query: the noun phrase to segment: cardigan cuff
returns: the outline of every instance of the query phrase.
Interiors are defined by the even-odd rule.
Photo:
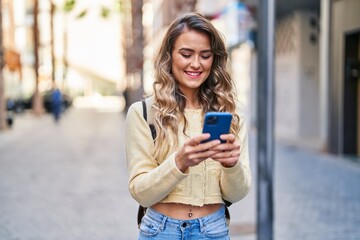
[[[176,152],[175,152],[171,154],[168,158],[167,164],[169,164],[169,168],[171,168],[173,172],[177,179],[183,179],[183,178],[188,176],[189,174],[188,175],[189,170],[185,170],[187,171],[184,173],[178,168],[176,164],[175,159]]]

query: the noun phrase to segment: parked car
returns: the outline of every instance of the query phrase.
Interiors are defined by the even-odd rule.
[[[51,104],[52,106],[52,99],[51,95],[52,91],[50,90],[47,91],[42,94],[42,97],[45,111],[49,113],[52,111]],[[62,101],[63,110],[65,110],[69,108],[72,104],[72,98],[66,94],[62,93]],[[33,96],[32,96],[26,101],[26,105],[25,103],[27,109],[31,109],[32,107]]]
[[[20,98],[19,99],[13,98],[7,98],[6,101],[6,122],[9,127],[13,127],[12,126],[14,123],[15,114],[17,114],[21,113],[25,110],[26,106],[25,106],[26,104],[24,100]]]
[[[19,113],[23,112],[26,108],[26,101],[24,99],[20,98],[8,98],[6,102],[6,107],[7,111],[11,111],[15,113]]]

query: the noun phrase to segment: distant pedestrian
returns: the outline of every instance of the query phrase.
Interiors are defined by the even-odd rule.
[[[129,177],[129,190],[136,201],[147,209],[144,216],[139,215],[139,240],[152,239],[167,240],[206,239],[229,240],[229,231],[225,204],[234,203],[246,196],[250,188],[251,180],[245,116],[237,105],[234,89],[234,84],[226,68],[228,55],[223,39],[211,22],[199,14],[191,13],[175,20],[170,26],[165,36],[155,59],[155,80],[153,85],[154,95],[145,99],[144,106],[140,100],[131,105],[127,114],[125,147]],[[203,143],[211,135],[202,132],[204,114],[211,111],[232,113],[233,118],[230,133],[221,135],[221,139]],[[150,121],[153,124],[156,136],[151,135]],[[149,122],[144,119],[147,110]]]
[[[52,91],[51,98],[51,105],[52,113],[54,117],[54,119],[57,123],[59,121],[62,110],[62,101],[63,99],[62,94],[59,88],[55,87],[54,87]]]

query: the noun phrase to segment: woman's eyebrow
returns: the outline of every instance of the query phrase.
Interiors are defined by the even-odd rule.
[[[180,48],[179,51],[187,51],[194,52],[194,50],[189,48]]]
[[[196,52],[192,49],[188,48],[180,48],[179,51],[185,51]],[[201,53],[205,53],[209,52],[212,53],[212,50],[211,49],[208,49],[200,51]]]

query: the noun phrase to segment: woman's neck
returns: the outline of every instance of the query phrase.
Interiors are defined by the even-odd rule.
[[[185,96],[185,102],[186,100],[185,107],[185,108],[192,109],[199,109],[201,106],[199,100],[198,93],[198,89],[181,89],[182,94]]]
[[[201,107],[198,101],[191,101],[187,100],[186,103],[186,108],[191,109],[199,109]]]
[[[198,98],[196,94],[191,94],[193,95],[186,95],[186,103],[185,107],[189,109],[199,109],[201,106]]]

